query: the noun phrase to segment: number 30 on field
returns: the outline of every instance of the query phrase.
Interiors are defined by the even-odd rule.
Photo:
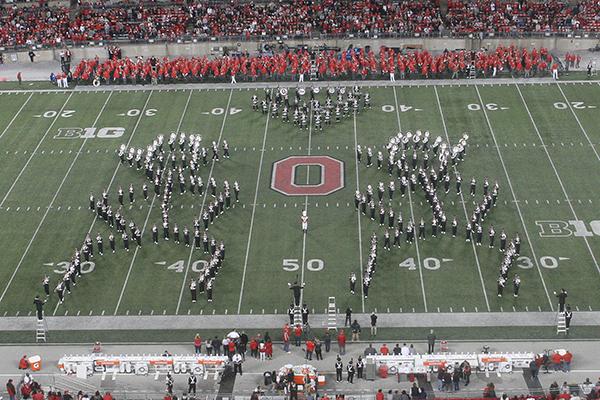
[[[283,270],[291,272],[296,271],[300,269],[300,263],[298,259],[283,259]],[[306,266],[307,270],[312,271],[319,271],[323,270],[324,266],[324,261],[321,259],[310,259],[306,261]]]

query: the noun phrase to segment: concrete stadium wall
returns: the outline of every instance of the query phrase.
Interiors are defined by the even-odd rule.
[[[482,47],[494,48],[501,44],[506,45],[514,44],[520,47],[533,48],[545,47],[552,51],[561,53],[575,51],[583,51],[598,44],[598,39],[582,38],[554,38],[556,37],[515,39],[503,38],[416,38],[380,39],[363,39],[297,40],[288,40],[284,42],[289,46],[305,45],[312,46],[325,45],[344,49],[351,45],[361,47],[369,46],[376,51],[380,46],[397,47],[415,46],[435,52],[458,49],[478,49]],[[258,51],[264,43],[278,45],[273,42],[250,41],[246,42],[224,41],[210,41],[194,43],[170,43],[120,44],[124,56],[132,57],[139,56],[175,57],[182,56],[221,55],[219,48],[224,47],[242,50],[247,50],[251,53]],[[103,58],[107,57],[106,49],[101,45],[94,46],[76,46],[71,48],[75,61],[85,58],[92,58],[96,56]],[[6,63],[29,63],[28,51],[4,51],[4,59]],[[41,49],[36,51],[36,61],[51,61],[60,59],[60,49]]]

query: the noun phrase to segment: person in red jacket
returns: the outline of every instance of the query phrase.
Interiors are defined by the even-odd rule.
[[[103,397],[103,400],[113,400],[113,398],[110,392],[106,392]]]
[[[253,357],[258,358],[258,342],[256,338],[252,338],[252,339],[250,342],[250,355]]]
[[[273,353],[273,344],[271,340],[267,340],[265,343],[265,354],[267,359],[272,359]]]
[[[300,326],[299,324],[295,326],[294,330],[295,346],[297,346],[297,347],[301,345],[302,329],[301,324]]]
[[[309,339],[306,342],[306,359],[308,360],[312,360],[312,356],[315,348],[315,344],[313,340]]]
[[[389,349],[386,344],[383,344],[380,348],[379,353],[382,355],[388,355],[389,353]]]
[[[570,372],[571,368],[571,363],[573,356],[568,350],[562,357],[562,366],[563,372]]]
[[[562,356],[556,352],[554,352],[551,357],[551,360],[553,364],[554,370],[557,371],[561,368],[562,362]]]
[[[24,355],[20,360],[18,366],[19,369],[21,370],[25,370],[29,368],[29,363],[27,359],[27,355]]]
[[[345,333],[343,329],[341,329],[339,333],[337,338],[339,350],[339,354],[342,355],[346,354],[345,353],[346,347],[346,337]]]
[[[16,398],[16,389],[13,383],[13,379],[9,379],[6,385],[6,389],[9,396],[9,400],[15,400]]]
[[[382,390],[383,389],[379,389],[376,394],[375,399],[378,400],[384,400],[385,396]]]
[[[201,338],[199,334],[196,334],[194,338],[194,342],[195,354],[201,354],[202,339]]]

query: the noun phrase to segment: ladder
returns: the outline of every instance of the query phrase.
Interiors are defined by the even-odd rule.
[[[47,328],[47,324],[45,319],[41,319],[41,320],[38,319],[36,323],[36,342],[47,342],[47,338],[46,335],[48,330]]]
[[[299,305],[295,305],[294,308],[294,326],[298,326],[298,325],[302,326],[303,324],[302,317],[301,306]]]
[[[567,333],[566,322],[565,313],[560,311],[557,315],[557,335],[561,333]]]
[[[330,330],[336,330],[337,332],[337,310],[335,301],[335,297],[329,297],[328,299],[327,318],[327,329]]]

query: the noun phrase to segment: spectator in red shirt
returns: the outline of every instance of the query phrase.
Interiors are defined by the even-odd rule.
[[[571,368],[571,363],[573,356],[568,350],[562,357],[562,368],[563,372],[570,372]]]
[[[196,334],[194,338],[194,342],[195,354],[200,354],[201,352],[202,340],[199,334]]]
[[[346,350],[346,337],[345,333],[343,329],[341,329],[337,337],[338,345],[339,349],[339,353],[340,355],[344,355]]]
[[[16,396],[16,389],[13,383],[13,379],[9,379],[6,385],[6,389],[9,396],[9,400],[15,400]]]
[[[384,344],[380,347],[379,354],[384,355],[388,355],[389,353],[389,349],[386,344]]]
[[[314,352],[315,347],[315,343],[310,339],[309,338],[306,342],[306,359],[308,360],[312,360],[313,350]]]
[[[551,357],[551,360],[553,364],[554,370],[557,371],[560,369],[561,369],[562,363],[562,359],[561,355],[556,352],[554,352]]]
[[[302,332],[302,328],[299,324],[295,326],[294,330],[295,346],[297,346],[297,347],[301,345]]]
[[[24,355],[20,360],[18,366],[19,369],[21,370],[25,370],[29,368],[29,363],[27,357],[27,355]]]
[[[384,400],[385,398],[385,396],[382,390],[383,389],[379,389],[376,394],[376,395],[375,399],[378,400]]]

